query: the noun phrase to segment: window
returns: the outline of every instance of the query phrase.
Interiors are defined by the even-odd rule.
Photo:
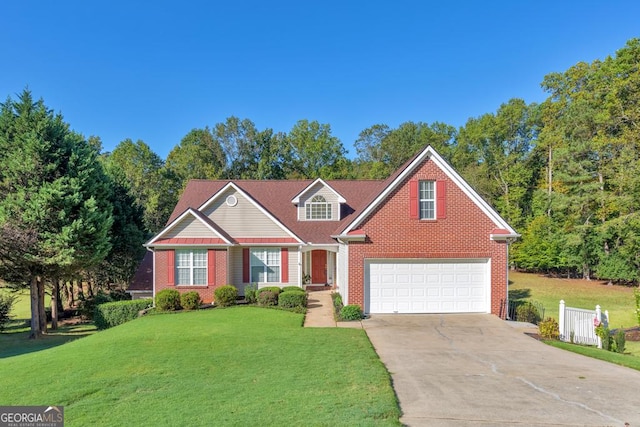
[[[420,219],[435,219],[435,181],[419,181],[419,215]]]
[[[207,249],[189,249],[187,250],[176,250],[176,268],[177,272],[176,285],[207,285]]]
[[[280,282],[281,262],[281,248],[252,248],[250,252],[251,278],[251,282],[265,283],[272,282]]]
[[[332,211],[331,206],[322,195],[317,195],[312,198],[310,202],[307,202],[305,206],[306,210],[306,220],[330,220],[332,217]]]

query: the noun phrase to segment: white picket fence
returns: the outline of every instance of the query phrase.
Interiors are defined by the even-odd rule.
[[[559,310],[559,320],[560,340],[567,342],[573,342],[578,344],[595,345],[602,349],[602,343],[600,338],[596,335],[595,330],[596,323],[602,323],[608,327],[609,321],[608,311],[602,313],[600,305],[596,305],[595,310],[590,310],[570,307],[566,307],[564,300],[561,300]]]

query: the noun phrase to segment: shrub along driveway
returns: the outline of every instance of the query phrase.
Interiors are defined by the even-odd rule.
[[[632,425],[640,425],[640,409],[637,404],[640,393],[640,372],[558,349],[541,343],[491,315],[376,315],[362,323],[376,350],[392,375],[393,382],[403,413],[401,421],[409,426],[428,425],[622,425],[627,421]]]

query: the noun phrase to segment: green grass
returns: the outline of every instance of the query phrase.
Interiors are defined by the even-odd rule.
[[[543,304],[545,308],[545,317],[551,316],[558,320],[559,302],[562,298],[568,306],[580,308],[594,309],[597,304],[601,305],[602,310],[609,310],[610,328],[631,327],[637,325],[637,319],[635,315],[635,303],[633,288],[620,286],[608,286],[606,282],[553,278],[528,273],[510,272],[509,299],[523,299],[537,301]],[[640,342],[627,341],[625,354],[620,354],[595,348],[556,341],[544,341],[553,346],[602,360],[640,370]]]
[[[562,298],[567,306],[595,310],[595,306],[599,304],[603,310],[609,310],[610,328],[631,327],[639,324],[635,315],[635,301],[633,293],[633,288],[620,286],[608,286],[606,282],[553,278],[549,278],[541,275],[515,272],[510,272],[509,299],[521,299],[534,300],[543,304],[545,308],[545,315],[558,319],[559,302]]]
[[[66,426],[155,425],[399,425],[399,409],[388,373],[376,354],[363,330],[335,328],[301,328],[303,315],[288,312],[250,307],[233,308],[147,316],[63,345],[34,353],[0,359],[0,377],[4,386],[0,389],[0,401],[5,405],[64,405]]]
[[[558,341],[545,341],[546,343],[555,347],[573,352],[612,363],[628,367],[636,370],[640,370],[640,357],[631,357],[627,354],[621,354],[596,348],[596,347],[585,346]]]

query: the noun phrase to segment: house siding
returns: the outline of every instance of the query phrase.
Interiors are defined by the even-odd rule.
[[[168,232],[163,235],[163,238],[171,238],[194,237],[217,237],[208,227],[199,220],[191,216],[187,216],[172,227]]]
[[[365,260],[370,258],[385,259],[453,259],[457,258],[470,259],[490,258],[491,296],[490,309],[493,314],[499,315],[501,301],[506,298],[507,284],[507,258],[506,244],[490,240],[490,234],[495,225],[477,205],[431,161],[427,159],[416,170],[414,174],[406,179],[378,206],[358,228],[362,229],[367,236],[366,242],[350,242],[348,251],[349,267],[348,302],[365,308]],[[410,218],[410,198],[409,181],[415,179],[447,181],[447,218],[434,220],[420,220]]]
[[[310,188],[300,197],[298,207],[298,219],[302,221],[306,221],[306,211],[305,206],[306,202],[311,200],[314,196],[319,195],[323,196],[327,202],[331,204],[331,221],[336,221],[340,220],[340,206],[337,195],[329,188],[319,183],[317,183]],[[317,220],[308,220],[311,221],[319,221]]]
[[[268,286],[300,286],[300,276],[299,264],[301,261],[301,253],[298,247],[288,247],[288,276],[289,280],[287,282],[273,283],[263,283],[259,284],[260,288]],[[247,284],[243,280],[243,247],[233,247],[229,249],[230,255],[232,284],[238,288],[240,295],[244,295],[244,289]]]
[[[214,292],[216,288],[227,284],[227,249],[215,249],[215,283],[204,286],[175,286],[169,283],[169,270],[167,266],[170,250],[155,250],[155,265],[158,267],[154,269],[155,289],[155,293],[159,292],[164,289],[177,289],[181,294],[190,291],[196,291],[200,296],[204,303],[212,303],[214,300]]]
[[[266,215],[244,196],[231,187],[224,192],[214,201],[201,211],[232,237],[236,238],[249,237],[259,237],[263,238],[274,237],[291,237],[287,232]],[[235,206],[227,206],[226,199],[229,195],[234,195],[238,201]]]

